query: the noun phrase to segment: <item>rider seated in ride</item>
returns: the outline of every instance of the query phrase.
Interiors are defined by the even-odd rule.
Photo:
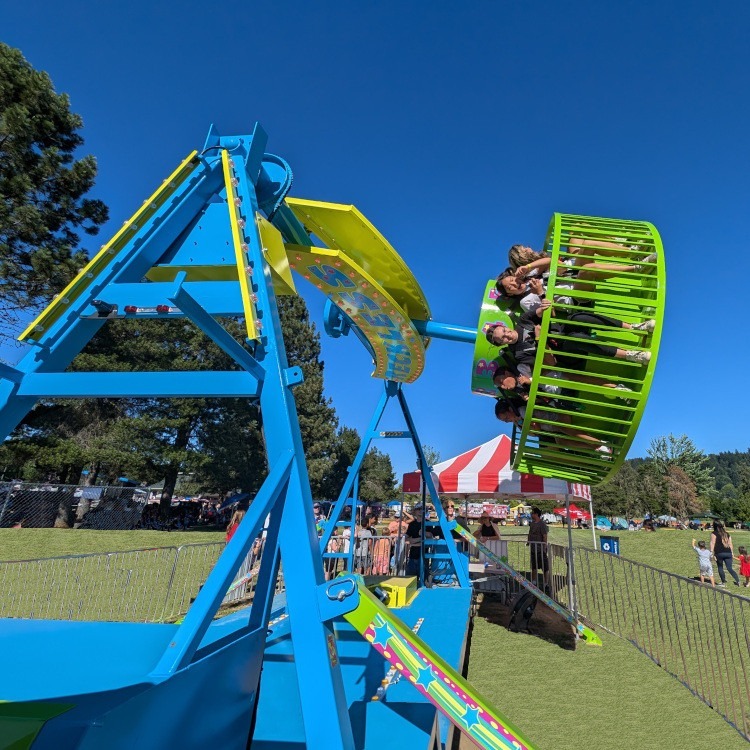
[[[542,408],[535,408],[533,414],[533,420],[530,426],[532,430],[539,432],[555,433],[553,437],[558,446],[580,450],[592,449],[605,454],[611,454],[611,449],[600,440],[570,426],[571,416]],[[526,415],[527,404],[521,400],[497,399],[495,406],[495,416],[501,421],[515,424],[521,427]],[[546,404],[550,409],[565,406],[553,399],[549,399]],[[545,441],[545,436],[539,435],[540,444]]]
[[[648,320],[639,324],[633,324],[613,319],[592,311],[577,311],[570,314],[564,322],[550,326],[550,334],[558,333],[574,340],[561,340],[554,342],[558,351],[562,354],[594,355],[611,357],[641,364],[647,364],[652,356],[649,351],[627,350],[601,343],[590,336],[588,324],[631,330],[653,331],[656,321]],[[537,353],[537,339],[539,335],[542,315],[552,304],[545,298],[538,307],[523,314],[514,329],[501,322],[487,324],[484,331],[488,342],[495,346],[508,348],[519,366],[526,365],[533,369],[534,363]]]
[[[523,311],[529,311],[537,306],[546,293],[546,281],[551,263],[551,257],[535,253],[541,257],[516,268],[509,266],[497,277],[496,290],[503,297],[518,301]],[[596,262],[585,258],[561,261],[558,266],[557,288],[575,291],[595,291],[596,282],[621,273],[643,272],[644,268],[642,264],[626,264]],[[574,294],[555,296],[555,302],[566,305],[573,304]],[[644,262],[654,262],[656,255],[645,257]]]

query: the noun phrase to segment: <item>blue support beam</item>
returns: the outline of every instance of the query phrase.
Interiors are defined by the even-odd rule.
[[[181,281],[177,281],[177,289],[169,299],[177,306],[211,339],[229,356],[240,366],[262,382],[265,372],[256,359],[215,320],[201,306],[182,286]]]
[[[294,458],[291,452],[284,455],[279,455],[275,465],[267,477],[245,517],[225,549],[185,617],[182,624],[151,674],[152,678],[170,674],[187,666],[191,661],[242,561],[249,552],[253,542],[261,527],[267,514],[272,512],[276,503],[286,488]]]
[[[236,281],[187,281],[181,286],[207,314],[216,317],[237,317],[244,314],[239,286]],[[118,317],[124,315],[124,307],[129,306],[140,308],[154,308],[158,305],[167,305],[171,296],[175,290],[174,281],[173,282],[115,283],[108,285],[104,293],[104,301],[118,306]],[[182,317],[182,311],[173,311],[168,314],[169,317],[177,316]],[[164,318],[168,315],[153,312],[152,317]],[[97,314],[92,308],[87,310],[86,314]]]
[[[260,383],[256,377],[244,371],[178,371],[174,372],[108,372],[32,373],[26,376],[13,395],[20,397],[43,398],[83,398],[100,397],[104,398],[179,397],[197,398],[220,397],[243,397],[256,398],[260,392]]]
[[[477,332],[476,328],[472,328],[439,322],[431,320],[426,321],[416,320],[413,319],[412,322],[417,331],[423,336],[471,344],[472,346],[476,342]]]

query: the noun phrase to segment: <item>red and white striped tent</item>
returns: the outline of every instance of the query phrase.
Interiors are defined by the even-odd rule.
[[[510,464],[511,441],[507,435],[501,435],[456,457],[435,465],[432,469],[432,477],[439,495],[468,496],[520,496],[529,495],[552,498],[568,495],[591,501],[591,491],[588,485],[569,483],[564,480],[545,478],[513,471]],[[412,493],[421,492],[421,471],[403,474],[403,492]]]

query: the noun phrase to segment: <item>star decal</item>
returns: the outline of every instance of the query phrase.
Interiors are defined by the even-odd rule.
[[[379,625],[373,625],[373,629],[375,634],[373,641],[373,645],[378,645],[385,648],[389,639],[391,638],[393,634],[390,630],[387,623],[385,622]]]
[[[429,685],[435,680],[431,667],[426,668],[418,670],[418,675],[415,684],[422,687],[426,691],[428,691]]]
[[[479,708],[472,709],[467,706],[465,714],[460,718],[466,724],[467,728],[471,729],[473,725],[478,724],[479,722]]]

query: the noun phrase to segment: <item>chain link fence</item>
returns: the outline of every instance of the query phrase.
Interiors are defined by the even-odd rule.
[[[0,483],[0,528],[22,527],[27,528],[83,528],[103,530],[128,530],[141,527],[149,514],[146,510],[148,501],[148,490],[134,487],[61,485],[26,483]]]
[[[746,739],[750,737],[750,599],[730,591],[719,589],[640,563],[585,548],[575,548],[575,563],[579,609],[602,628],[628,641],[682,683],[696,696],[719,713]]]

